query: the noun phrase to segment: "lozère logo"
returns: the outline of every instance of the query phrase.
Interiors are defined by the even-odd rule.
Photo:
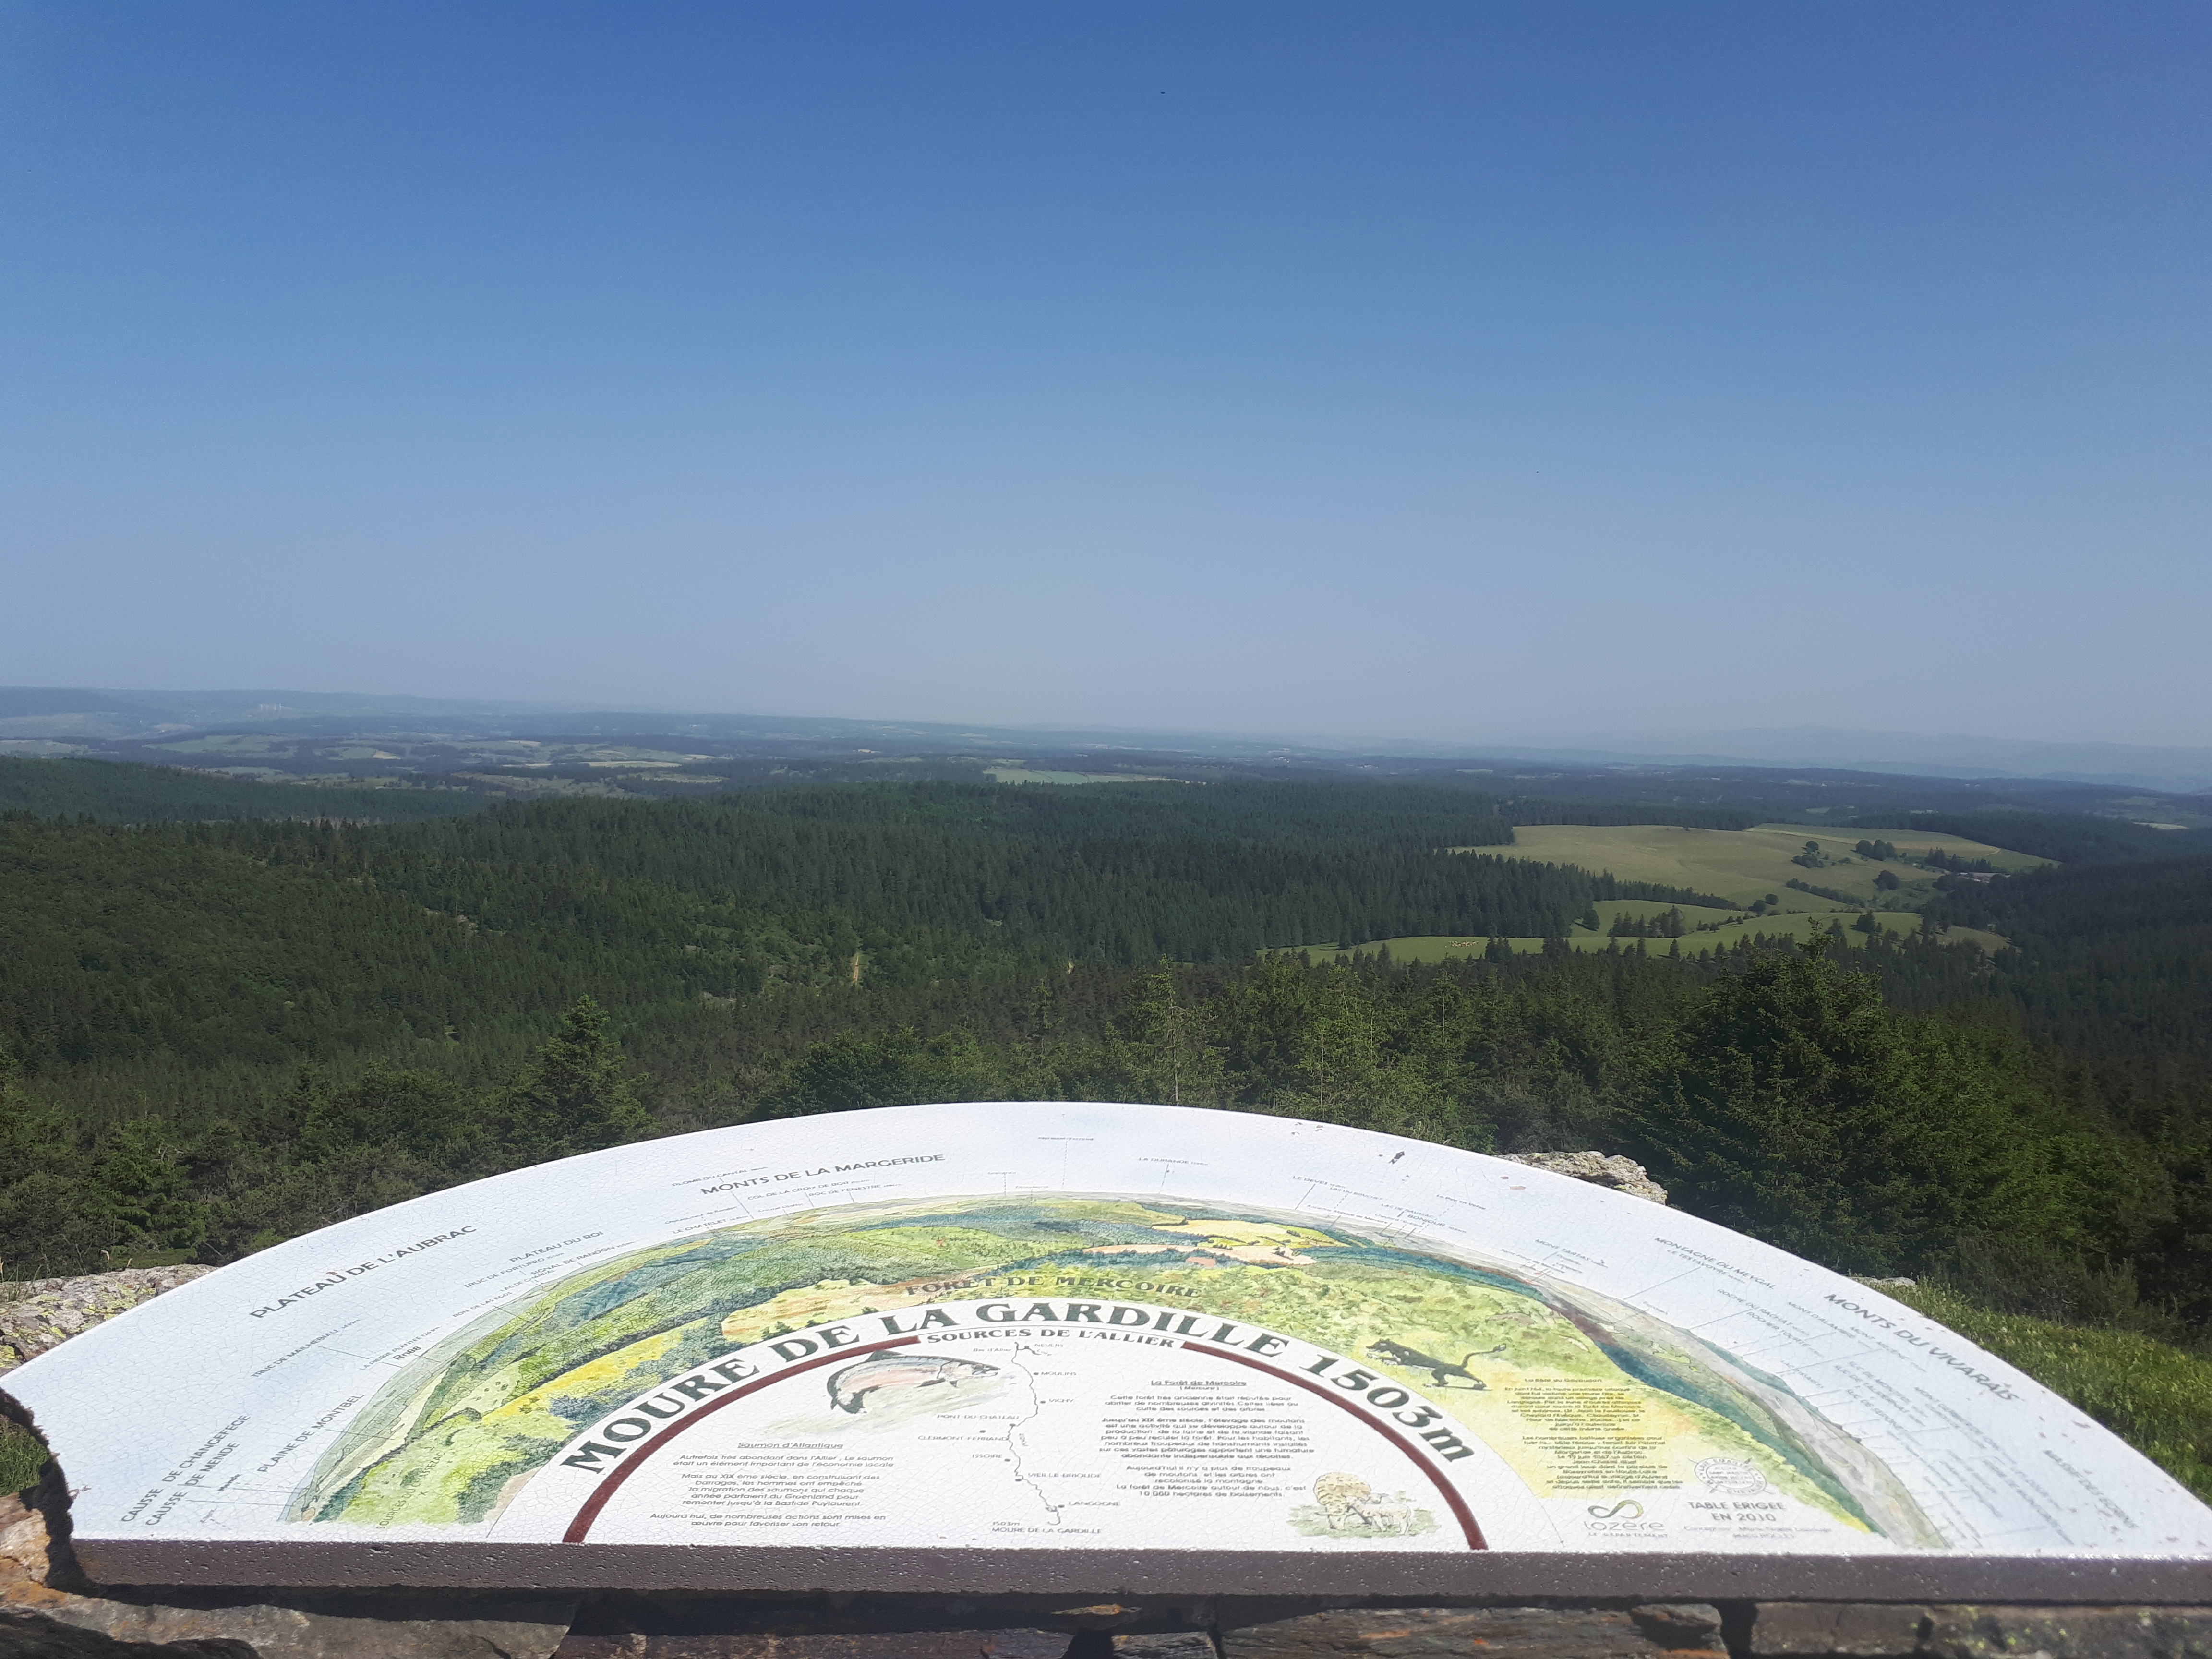
[[[1625,1498],[1611,1504],[1593,1504],[1586,1506],[1587,1519],[1582,1523],[1585,1533],[1595,1534],[1662,1534],[1668,1528],[1663,1522],[1644,1520],[1645,1508],[1638,1499]]]

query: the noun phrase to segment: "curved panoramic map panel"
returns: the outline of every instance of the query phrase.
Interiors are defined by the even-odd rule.
[[[1680,1584],[1865,1584],[1885,1565],[1959,1594],[2010,1563],[2132,1564],[2191,1571],[2212,1555],[2212,1513],[2132,1450],[2019,1373],[1869,1288],[1662,1206],[1497,1159],[1342,1127],[1186,1108],[1033,1103],[889,1109],[708,1132],[580,1157],[425,1197],[270,1249],[173,1292],[23,1367],[7,1387],[35,1412],[73,1486],[78,1553],[109,1576],[237,1582],[547,1582],[1002,1589],[1170,1581],[1140,1560],[1192,1564],[1194,1588],[1598,1589],[1600,1557],[1667,1566]]]

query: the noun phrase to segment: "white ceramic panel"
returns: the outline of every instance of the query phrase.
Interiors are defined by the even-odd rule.
[[[434,1194],[270,1249],[149,1304],[11,1374],[5,1386],[34,1411],[74,1489],[77,1540],[275,1545],[359,1542],[1235,1552],[2212,1559],[2212,1511],[2081,1413],[1997,1360],[1865,1286],[1679,1212],[1510,1163],[1347,1128],[1181,1108],[1040,1103],[895,1108],[705,1132],[577,1158]]]

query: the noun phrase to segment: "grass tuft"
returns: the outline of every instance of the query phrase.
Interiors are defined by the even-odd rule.
[[[46,1447],[31,1431],[13,1422],[0,1418],[0,1493],[23,1492],[36,1485],[48,1455]]]

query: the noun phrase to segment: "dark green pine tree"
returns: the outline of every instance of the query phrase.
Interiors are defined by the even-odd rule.
[[[639,1097],[646,1079],[626,1075],[623,1059],[606,1012],[589,995],[580,997],[562,1017],[556,1036],[537,1050],[531,1066],[505,1091],[497,1115],[508,1158],[524,1163],[542,1162],[636,1140],[653,1133],[653,1121]]]
[[[1759,958],[1714,984],[1681,1023],[1652,1073],[1653,1097],[1636,1113],[1638,1147],[1685,1209],[1850,1271],[1881,1273],[1928,1262],[1966,1228],[2033,1237],[2060,1224],[2046,1209],[2051,1200],[1995,1077],[1940,1031],[1891,1013],[1873,976],[1840,968],[1829,942],[1815,938],[1802,954]]]
[[[77,1152],[78,1139],[59,1115],[35,1113],[14,1083],[18,1066],[12,1057],[0,1051],[0,1264],[42,1275],[46,1271],[65,1272],[98,1264],[98,1253],[120,1240],[120,1229]]]
[[[144,1117],[118,1127],[102,1137],[94,1157],[95,1170],[120,1243],[151,1249],[194,1249],[205,1241],[211,1224],[206,1206],[191,1196],[176,1125],[161,1120]]]

